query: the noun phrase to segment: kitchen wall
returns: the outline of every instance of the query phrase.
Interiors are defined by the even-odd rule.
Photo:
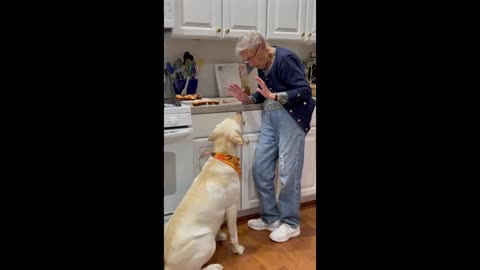
[[[235,48],[236,40],[210,40],[200,39],[172,38],[170,32],[164,32],[164,62],[168,62],[173,63],[178,57],[183,60],[183,56],[186,50],[192,54],[197,62],[201,57],[204,61],[197,77],[199,81],[197,91],[197,93],[205,97],[219,97],[214,67],[215,63],[241,63],[241,58],[235,54]],[[285,41],[268,41],[272,45],[288,48],[294,52],[303,60],[309,57],[311,52],[316,52],[315,44],[309,45],[296,43]],[[164,97],[172,97],[171,93],[167,92]]]

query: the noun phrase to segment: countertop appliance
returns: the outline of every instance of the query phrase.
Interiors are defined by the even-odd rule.
[[[168,221],[178,205],[193,182],[193,135],[191,111],[191,107],[180,103],[174,100],[164,100],[164,107],[164,175],[163,179],[164,189],[164,222]]]

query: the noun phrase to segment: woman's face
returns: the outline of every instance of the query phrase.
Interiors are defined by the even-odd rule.
[[[255,47],[251,49],[243,50],[245,51],[240,52],[240,56],[244,61],[246,63],[248,62],[249,65],[256,68],[262,69],[265,67],[266,63],[266,58],[265,43],[260,43]]]

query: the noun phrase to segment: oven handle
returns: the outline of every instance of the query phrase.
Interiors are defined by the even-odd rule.
[[[172,143],[178,139],[180,139],[189,135],[192,134],[193,129],[191,128],[186,128],[188,129],[184,129],[172,132],[164,133],[164,144],[168,144]]]

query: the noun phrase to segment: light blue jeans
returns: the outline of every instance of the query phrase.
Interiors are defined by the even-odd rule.
[[[260,213],[262,220],[269,225],[278,220],[295,228],[300,224],[299,209],[300,211],[301,185],[301,181],[304,159],[305,133],[284,108],[276,110],[262,112],[262,119],[261,132],[258,144],[255,151],[253,174],[255,185],[261,205],[260,209]],[[274,181],[275,177],[275,170],[278,159],[278,171],[281,187],[278,204],[276,202]]]

